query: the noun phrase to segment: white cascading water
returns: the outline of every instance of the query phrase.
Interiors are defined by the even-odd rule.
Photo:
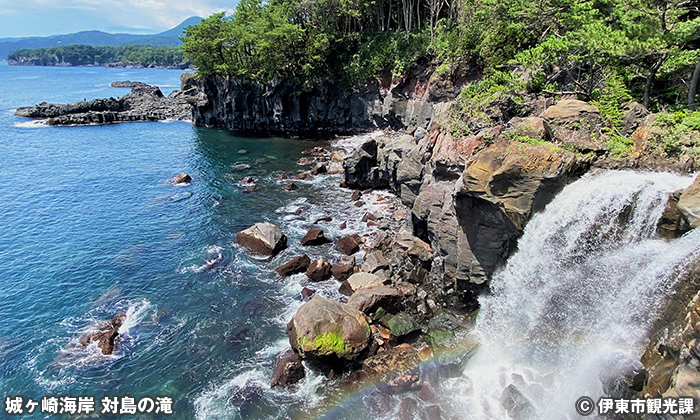
[[[589,175],[568,186],[539,214],[531,220],[518,244],[518,250],[491,281],[492,293],[481,301],[481,309],[474,332],[482,345],[465,369],[463,377],[447,381],[444,395],[451,395],[448,411],[468,419],[510,418],[500,401],[505,389],[512,384],[528,399],[531,409],[520,412],[521,417],[541,419],[581,418],[574,409],[578,397],[589,396],[595,401],[604,394],[601,379],[613,366],[639,360],[644,347],[648,329],[662,303],[674,289],[679,273],[693,260],[700,256],[700,228],[674,241],[657,240],[655,232],[669,193],[690,185],[692,178],[660,173],[611,172]]]

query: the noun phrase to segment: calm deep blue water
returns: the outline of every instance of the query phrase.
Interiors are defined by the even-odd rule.
[[[334,218],[325,228],[332,238],[338,234],[343,213],[350,212],[349,192],[338,189],[338,176],[328,176],[301,184],[301,190],[292,193],[280,190],[283,183],[274,179],[280,170],[295,173],[304,169],[296,164],[302,151],[321,143],[294,139],[238,137],[231,132],[196,128],[187,122],[147,123],[76,127],[42,127],[12,115],[12,109],[45,101],[58,103],[122,95],[129,90],[108,87],[114,80],[135,80],[160,85],[166,95],[179,85],[180,71],[84,68],[15,67],[0,63],[0,202],[3,210],[0,224],[0,387],[4,397],[19,395],[37,400],[46,395],[95,396],[98,410],[103,396],[171,396],[174,400],[174,418],[305,418],[325,392],[321,378],[311,373],[299,387],[291,390],[269,390],[273,355],[289,345],[283,328],[301,302],[298,295],[304,281],[299,276],[284,280],[274,275],[273,269],[298,253],[335,257],[332,245],[302,251],[298,242],[315,219],[329,213]],[[279,224],[289,237],[290,249],[271,261],[256,259],[236,247],[235,233],[265,219]],[[104,356],[93,346],[86,349],[76,345],[82,334],[121,311],[129,312],[119,348],[114,356]],[[253,404],[240,406],[232,396],[243,387],[263,390]],[[254,176],[262,191],[247,195],[237,183],[244,176]],[[193,175],[194,181],[188,186],[172,186],[167,179],[183,171]],[[212,270],[204,267],[205,261],[219,254],[224,260]],[[236,172],[234,164],[249,163],[252,169]],[[328,294],[338,286],[328,283]],[[292,212],[302,207],[302,217]]]

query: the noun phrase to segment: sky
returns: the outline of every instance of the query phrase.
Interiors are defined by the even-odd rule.
[[[61,0],[0,0],[0,38],[59,35],[88,30],[99,30],[112,33],[152,34],[162,32],[175,26],[187,18],[193,16],[207,17],[213,13],[224,11],[232,12],[238,0]]]

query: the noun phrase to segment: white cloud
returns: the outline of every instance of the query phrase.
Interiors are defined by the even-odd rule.
[[[237,1],[215,0],[72,0],[23,0],[20,4],[15,0],[0,0],[0,16],[20,16],[29,23],[25,26],[35,26],[41,23],[48,27],[58,26],[47,21],[52,10],[57,11],[55,20],[62,19],[62,26],[69,24],[77,31],[98,29],[112,32],[116,27],[121,31],[131,28],[144,32],[155,33],[172,28],[187,18],[193,16],[207,17],[213,13],[224,11],[231,12]],[[76,12],[75,17],[71,19],[72,9]],[[86,19],[86,13],[95,17]]]

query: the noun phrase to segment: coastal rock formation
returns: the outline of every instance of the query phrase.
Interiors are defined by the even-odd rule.
[[[126,318],[126,312],[123,312],[116,315],[109,321],[100,323],[97,328],[98,331],[89,335],[82,340],[82,345],[87,345],[92,342],[97,342],[97,346],[101,349],[102,354],[109,355],[113,353],[116,345],[116,341],[119,335],[119,330],[123,324]]]
[[[368,259],[363,270],[386,270],[388,277],[406,279],[423,287],[450,305],[466,305],[467,309],[476,309],[476,296],[487,284],[493,272],[513,251],[526,223],[535,212],[539,211],[568,183],[582,175],[591,166],[591,158],[547,144],[537,145],[499,140],[485,148],[482,135],[456,139],[448,133],[433,130],[420,138],[406,135],[382,136],[369,139],[344,160],[346,186],[352,188],[388,188],[395,192],[410,210],[408,231],[397,234],[394,240],[404,253],[387,259],[388,267],[384,264],[385,253],[368,252]],[[543,131],[544,121],[524,120],[515,125],[538,131]]]
[[[359,290],[383,286],[383,279],[374,274],[360,272],[352,275],[342,283],[340,292],[349,296]]]
[[[641,360],[648,373],[648,377],[643,389],[638,395],[642,397],[677,397],[682,396],[700,398],[700,390],[696,384],[700,382],[700,374],[698,370],[700,363],[700,355],[697,349],[697,335],[700,330],[700,260],[695,260],[679,282],[678,289],[670,301],[665,303],[663,312],[651,332],[651,338]]]
[[[345,281],[353,274],[355,266],[355,258],[351,256],[343,256],[340,261],[331,268],[331,273],[333,277],[340,281]]]
[[[354,235],[349,235],[339,238],[337,242],[337,246],[338,250],[347,255],[351,255],[358,251],[359,251],[359,246],[362,242],[361,238],[356,234],[352,234]]]
[[[389,312],[394,312],[399,309],[403,296],[397,289],[385,286],[380,286],[367,289],[361,289],[352,294],[348,300],[348,305],[367,314],[374,313],[380,307]]]
[[[182,184],[191,182],[192,180],[191,176],[183,172],[179,174],[172,179],[173,184]]]
[[[426,74],[417,85],[415,75],[410,75],[390,87],[381,86],[376,82],[358,84],[349,89],[336,82],[324,82],[314,85],[311,90],[306,90],[288,80],[276,80],[263,84],[240,77],[213,76],[198,80],[189,79],[181,86],[194,106],[194,121],[195,125],[268,133],[353,133],[377,127],[405,128],[412,126],[428,127],[439,102],[453,99],[461,89],[448,83],[441,86],[432,83],[431,74]]]
[[[329,300],[316,295],[312,299],[301,306],[287,326],[287,333],[292,348],[303,358],[324,358],[333,357],[348,360],[355,359],[368,345],[370,338],[370,328],[364,315],[359,311],[345,304]]]
[[[238,232],[236,236],[238,244],[248,249],[257,254],[274,256],[287,247],[287,238],[276,225],[268,222],[258,223],[245,230]]]
[[[185,99],[180,91],[175,91],[166,98],[157,86],[143,85],[133,86],[131,92],[117,99],[113,98],[97,99],[66,104],[51,104],[44,102],[32,107],[23,107],[16,110],[15,115],[23,117],[47,119],[45,124],[52,125],[81,125],[139,121],[184,120],[191,120],[192,107]]]

